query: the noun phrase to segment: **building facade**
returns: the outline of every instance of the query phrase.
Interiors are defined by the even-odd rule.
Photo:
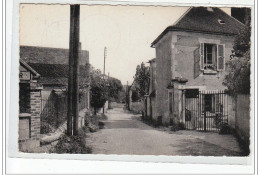
[[[156,67],[155,86],[156,92],[154,113],[153,120],[160,118],[162,123],[167,124],[176,121],[185,122],[187,119],[187,113],[193,113],[187,107],[190,99],[199,98],[199,94],[205,94],[209,92],[221,93],[227,88],[222,85],[223,79],[227,71],[226,63],[232,54],[233,43],[236,35],[244,28],[244,25],[218,8],[192,7],[173,25],[166,28],[155,40],[152,44],[156,51]],[[200,116],[205,110],[215,114],[217,110],[221,105],[219,96],[211,95],[202,95],[203,100],[196,102],[193,108],[199,108],[195,110]],[[221,110],[224,110],[222,106]]]
[[[34,147],[40,146],[40,140],[39,142],[40,134],[40,123],[41,101],[41,95],[42,86],[38,82],[40,75],[24,61],[20,60],[19,75],[19,117],[19,150],[23,150],[25,151],[29,150]]]
[[[20,46],[20,105],[19,128],[19,143],[27,142],[28,139],[35,138],[35,140],[39,140],[41,134],[52,133],[58,130],[64,130],[63,127],[67,119],[67,99],[68,79],[69,67],[68,63],[69,55],[69,50],[65,49],[41,47],[25,46]],[[90,108],[90,78],[89,73],[90,69],[88,51],[84,51],[80,50],[79,69],[79,112],[81,115],[82,111],[87,112]],[[85,114],[79,116],[79,128],[85,125]],[[27,145],[23,148],[22,145],[20,150],[26,151]],[[24,79],[29,77],[30,79],[26,80]],[[37,118],[33,116],[37,114]],[[34,130],[37,135],[34,134]],[[33,108],[37,107],[37,109]]]

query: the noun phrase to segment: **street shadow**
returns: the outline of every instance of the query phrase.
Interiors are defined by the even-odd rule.
[[[200,139],[184,139],[180,144],[176,144],[176,145],[171,144],[172,148],[173,147],[181,148],[178,151],[179,155],[182,156],[231,156],[229,157],[236,156],[241,156],[243,155],[239,152],[227,149],[211,143],[209,143]]]

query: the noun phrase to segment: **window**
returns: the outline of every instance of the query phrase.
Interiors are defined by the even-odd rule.
[[[215,54],[217,54],[216,49],[217,51],[217,46],[212,44],[205,44],[204,47],[205,45],[204,54],[204,69],[210,69],[215,70],[216,60],[217,55]]]
[[[203,107],[207,113],[207,111],[213,113],[217,112],[215,113],[223,112],[223,106],[221,102],[222,98],[220,94],[205,94],[204,96]]]
[[[224,69],[224,45],[220,45],[207,43],[201,43],[200,46],[200,66],[201,70],[205,70],[220,71]]]

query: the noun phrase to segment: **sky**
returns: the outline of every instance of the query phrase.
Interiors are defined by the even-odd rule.
[[[80,5],[80,41],[82,44],[82,50],[89,50],[89,61],[92,66],[103,71],[104,61],[104,47],[107,47],[106,74],[109,72],[110,76],[117,78],[124,84],[133,82],[133,77],[135,74],[136,66],[143,62],[146,63],[151,59],[155,57],[155,49],[150,47],[152,43],[161,32],[168,26],[173,24],[190,7],[173,7],[151,6],[120,6],[98,5]],[[20,4],[20,45],[45,47],[64,48],[69,48],[69,35],[70,13],[70,9],[69,5],[48,5],[26,4]],[[230,14],[230,8],[223,8],[224,11]]]

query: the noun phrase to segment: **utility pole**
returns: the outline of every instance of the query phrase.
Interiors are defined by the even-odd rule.
[[[106,61],[105,63],[106,59],[106,55],[107,49],[108,48],[104,47],[104,64],[103,73],[104,83],[105,81],[105,65]],[[105,112],[105,103],[103,106],[103,115]]]
[[[67,135],[69,136],[78,134],[78,105],[79,95],[78,91],[79,83],[78,79],[79,65],[79,50],[80,46],[79,39],[79,33],[80,5],[70,5],[70,32],[69,53],[69,67],[68,88],[68,99],[67,97],[68,102],[67,123]]]
[[[130,103],[129,99],[130,101],[129,96],[128,92],[129,94],[128,87],[128,82],[127,80],[126,93],[126,100],[127,110],[129,110],[129,101]]]
[[[110,80],[109,71],[108,73],[108,109],[111,109],[110,96]]]
[[[107,52],[107,49],[108,48],[104,47],[104,64],[103,73],[105,77],[105,68],[106,58],[107,54],[106,56]]]

